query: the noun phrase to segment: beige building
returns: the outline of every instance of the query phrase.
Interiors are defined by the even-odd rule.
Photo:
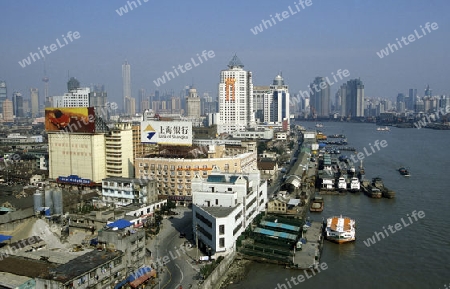
[[[162,199],[167,198],[178,201],[192,201],[192,197],[191,182],[196,173],[206,179],[214,167],[226,173],[230,172],[245,173],[249,172],[257,168],[257,156],[256,152],[251,152],[238,155],[231,157],[216,158],[214,157],[189,159],[185,158],[136,158],[135,168],[136,178],[155,178],[157,182],[158,197]]]
[[[105,135],[106,149],[106,173],[107,177],[117,177],[130,178],[134,177],[134,166],[133,143],[133,136],[132,125],[129,123],[119,123]]]
[[[66,177],[72,175],[77,175],[81,178],[90,180],[97,183],[101,183],[102,179],[106,177],[105,134],[85,134],[49,132],[48,136],[49,154],[49,178],[56,179],[61,176]]]
[[[189,88],[189,95],[186,99],[186,108],[187,112],[186,116],[189,118],[200,118],[201,112],[201,103],[200,99],[197,94],[197,92],[195,88],[191,88],[190,90]]]
[[[3,101],[3,120],[6,122],[12,122],[14,121],[13,108],[13,103],[11,100],[7,99]]]

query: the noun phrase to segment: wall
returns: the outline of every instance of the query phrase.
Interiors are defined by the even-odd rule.
[[[226,277],[226,273],[229,267],[234,260],[236,255],[236,254],[235,250],[233,252],[226,256],[225,257],[222,261],[205,281],[199,287],[199,288],[204,289],[218,289],[220,284],[221,279]]]

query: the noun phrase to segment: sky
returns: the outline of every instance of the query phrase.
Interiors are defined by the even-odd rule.
[[[93,84],[104,84],[110,101],[122,102],[122,64],[126,59],[131,65],[132,96],[137,98],[139,89],[144,88],[149,94],[155,91],[174,91],[176,95],[187,85],[194,84],[200,96],[205,92],[216,98],[220,73],[236,53],[247,69],[252,71],[254,85],[269,85],[280,71],[292,94],[306,89],[316,76],[331,77],[340,69],[349,71],[350,75],[330,87],[333,96],[343,81],[359,78],[364,82],[366,96],[394,99],[400,92],[407,94],[409,88],[417,88],[420,97],[428,83],[436,95],[450,94],[450,84],[448,80],[450,35],[448,15],[450,0],[382,0],[378,1],[360,0],[311,0],[310,6],[299,4],[299,0],[219,1],[196,0],[188,1],[124,0],[90,1],[85,0],[69,1],[54,0],[44,1],[25,0],[19,1],[6,0],[2,2],[0,60],[0,80],[6,81],[10,98],[14,91],[20,91],[28,99],[31,86],[38,88],[42,98],[43,92],[44,61],[37,59],[24,67],[18,63],[33,53],[39,53],[39,47],[45,56],[50,95],[61,95],[67,91],[68,76],[76,77],[84,87]],[[190,62],[205,50],[215,52],[213,57],[157,87],[154,82],[175,67]],[[421,37],[381,58],[376,54],[398,39],[414,34],[415,30]],[[270,21],[274,17],[272,24],[255,35],[251,30],[262,24],[262,20]],[[436,22],[438,28],[424,34],[421,29],[427,23]],[[68,32],[78,32],[78,39],[68,39]],[[42,51],[43,47],[55,44],[52,50]],[[284,12],[287,17],[276,18],[275,14]],[[121,7],[127,7],[128,12],[117,13]]]

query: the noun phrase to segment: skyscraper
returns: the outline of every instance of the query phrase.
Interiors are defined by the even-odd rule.
[[[316,77],[310,85],[310,107],[311,113],[313,117],[330,117],[330,86],[324,77]]]
[[[282,123],[285,118],[289,124],[290,114],[290,96],[288,86],[284,84],[284,80],[281,75],[277,75],[273,81],[272,85],[270,87],[272,94],[272,99],[273,97],[271,108],[271,117],[270,121],[276,123]]]
[[[7,89],[6,82],[4,81],[0,81],[0,112],[3,112],[3,103],[7,98]]]
[[[432,88],[431,90],[429,85],[428,84],[424,92],[424,96],[427,97],[427,96],[431,97],[432,95]]]
[[[125,97],[125,114],[130,115],[135,115],[136,113],[136,107],[135,98],[126,96],[128,97]]]
[[[13,104],[13,113],[15,117],[24,117],[23,104],[23,98],[21,93],[19,92],[15,92],[14,91],[12,100]]]
[[[186,99],[186,116],[189,118],[200,118],[201,113],[201,109],[200,98],[198,97],[196,89],[192,86],[189,90],[189,95]]]
[[[360,79],[354,79],[348,81],[340,87],[341,93],[340,91],[341,97],[341,115],[347,117],[353,118],[354,117],[364,117],[364,85]]]
[[[3,114],[3,120],[6,122],[12,122],[14,121],[13,108],[13,104],[11,100],[7,99],[6,98],[3,102],[2,110]]]
[[[31,115],[32,117],[36,117],[39,116],[39,92],[37,88],[30,88],[31,109]]]
[[[235,54],[228,65],[228,69],[221,71],[218,96],[219,106],[218,133],[238,131],[255,126],[255,118],[253,108],[253,92],[252,73],[243,69],[244,65]]]
[[[143,112],[144,108],[143,107],[143,101],[147,100],[146,99],[146,92],[144,88],[141,88],[140,90],[139,88],[138,101],[136,110],[139,112]]]
[[[73,91],[71,90],[75,90],[79,88],[80,88],[80,83],[75,77],[71,77],[67,83],[68,92]]]
[[[130,66],[126,60],[125,61],[122,66],[122,70],[123,90],[123,100],[124,110],[126,113],[126,98],[128,97],[132,97],[131,92],[131,79]]]

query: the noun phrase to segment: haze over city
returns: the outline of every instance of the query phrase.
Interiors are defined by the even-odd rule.
[[[91,2],[87,1],[66,2],[52,1],[43,3],[33,1],[3,2],[3,15],[0,20],[4,33],[4,40],[0,50],[1,60],[0,79],[7,82],[9,98],[13,91],[21,91],[27,98],[31,87],[39,88],[41,95],[43,90],[44,63],[41,58],[22,68],[20,61],[52,44],[59,45],[45,54],[47,75],[49,79],[49,95],[60,95],[67,91],[68,75],[76,77],[84,87],[93,84],[104,84],[108,94],[108,100],[122,103],[122,84],[121,65],[126,59],[131,66],[131,78],[132,96],[137,98],[139,89],[144,88],[149,94],[156,90],[173,91],[176,96],[187,85],[194,84],[200,94],[207,92],[216,97],[220,71],[227,68],[228,61],[236,54],[248,70],[252,71],[254,85],[268,85],[280,71],[292,94],[306,89],[316,76],[330,76],[339,69],[349,69],[352,78],[360,78],[365,83],[365,96],[395,99],[399,92],[406,93],[409,88],[417,88],[419,96],[423,96],[424,89],[428,83],[436,95],[449,94],[446,65],[449,61],[447,50],[449,38],[448,1],[381,1],[362,3],[358,1],[311,1],[311,5],[302,7],[294,1],[262,1],[242,2],[234,0],[219,4],[208,1],[148,1],[140,0],[135,7],[124,1]],[[214,51],[215,56],[157,87],[154,81],[179,65],[184,65],[205,51]],[[427,23],[437,23],[438,28],[382,58],[376,53],[416,31],[420,33]],[[265,22],[267,27],[256,34],[251,31]],[[69,40],[67,33],[79,32],[79,37]],[[291,8],[288,17],[275,16]],[[335,93],[341,83],[331,87],[331,95]],[[273,18],[272,25],[266,24]]]

